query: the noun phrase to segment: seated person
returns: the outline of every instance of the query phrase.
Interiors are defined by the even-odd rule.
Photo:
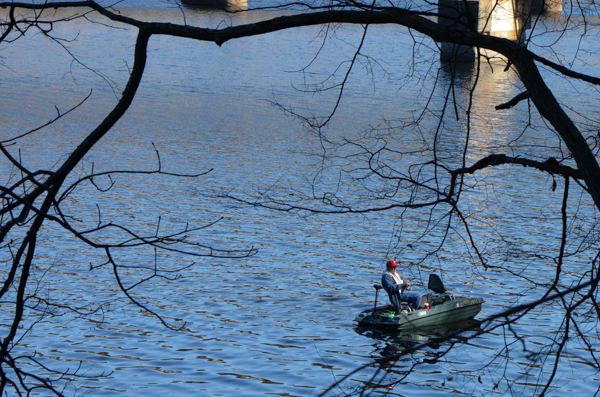
[[[421,302],[421,296],[419,293],[411,292],[405,292],[411,285],[408,283],[403,281],[399,274],[396,271],[398,265],[396,261],[389,259],[386,265],[386,270],[382,275],[382,283],[383,287],[388,293],[391,303],[398,309],[402,308],[400,302],[407,302],[409,306],[414,309],[418,309]]]

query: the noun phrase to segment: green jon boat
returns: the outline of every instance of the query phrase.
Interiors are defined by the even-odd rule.
[[[434,292],[424,299],[423,307],[415,310],[406,305],[398,308],[391,305],[377,308],[377,292],[383,288],[379,285],[374,285],[376,292],[375,308],[363,311],[354,319],[360,326],[367,327],[372,326],[378,328],[388,329],[393,328],[410,329],[440,326],[473,319],[481,310],[484,299],[476,298],[448,293],[437,275],[431,274],[429,280],[428,288]]]

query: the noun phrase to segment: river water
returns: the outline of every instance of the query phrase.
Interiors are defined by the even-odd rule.
[[[370,203],[345,171],[362,167],[355,145],[335,146],[343,138],[374,142],[374,130],[393,139],[389,147],[406,151],[397,165],[422,160],[423,141],[441,108],[451,75],[446,68],[439,71],[433,44],[394,26],[370,26],[362,58],[352,74],[337,113],[324,132],[331,141],[323,141],[272,102],[306,115],[326,115],[335,103],[336,92],[306,93],[304,83],[326,81],[339,64],[343,66],[332,79],[339,82],[364,30],[356,27],[311,27],[229,42],[222,46],[160,36],[151,38],[148,64],[140,90],[128,113],[85,159],[74,178],[91,171],[156,169],[155,145],[164,171],[185,174],[212,172],[197,178],[156,175],[114,175],[114,188],[104,193],[83,184],[62,207],[82,229],[97,224],[100,210],[102,222],[116,222],[151,237],[159,221],[163,234],[216,223],[193,234],[193,240],[219,250],[258,250],[246,258],[193,257],[144,249],[114,250],[115,259],[123,266],[122,277],[127,286],[148,275],[133,266],[154,263],[178,276],[177,280],[155,279],[132,290],[136,298],[181,330],[169,330],[151,315],[130,304],[116,284],[103,256],[50,225],[42,231],[34,276],[43,297],[86,309],[101,308],[84,319],[60,310],[39,322],[21,342],[21,351],[34,352],[45,365],[59,371],[78,367],[85,377],[66,386],[66,394],[123,395],[314,396],[360,366],[367,365],[344,382],[338,392],[368,385],[379,366],[372,361],[405,344],[425,340],[417,335],[377,335],[357,329],[351,319],[373,303],[373,283],[378,281],[387,256],[401,259],[403,276],[422,288],[430,271],[441,273],[449,289],[486,300],[478,319],[541,296],[543,289],[524,280],[545,281],[553,275],[560,234],[561,180],[553,193],[551,177],[516,167],[485,171],[471,180],[475,186],[466,193],[464,210],[490,264],[510,270],[483,270],[459,227],[448,235],[443,249],[437,250],[446,228],[430,223],[442,210],[401,212],[397,210],[356,215],[313,215],[268,211],[221,197],[226,193],[249,199],[266,190],[292,201],[300,193],[332,191],[340,180],[339,195],[363,208]],[[34,33],[0,49],[2,71],[0,116],[3,139],[32,129],[74,105],[92,92],[91,99],[59,122],[21,139],[11,148],[29,167],[51,169],[64,158],[114,106],[131,67],[135,30],[78,20],[56,25],[54,35],[67,40],[58,43]],[[551,304],[520,320],[514,327],[528,351],[504,328],[452,348],[439,362],[423,363],[436,348],[423,349],[385,369],[395,381],[415,364],[421,363],[391,395],[429,396],[455,393],[471,395],[533,394],[550,369],[539,375],[539,362],[530,360],[532,352],[546,349],[562,319],[561,310]],[[515,155],[557,156],[556,138],[525,105],[500,114],[492,108],[521,91],[517,77],[498,66],[482,68],[475,97],[468,163],[509,143]],[[550,395],[593,395],[600,379],[576,342],[559,366],[559,378]],[[571,224],[574,234],[566,277],[578,278],[595,253],[582,248],[594,215],[584,195],[572,191],[573,203],[584,197]],[[183,12],[169,2],[125,2],[121,12],[141,19],[183,22]],[[252,16],[185,9],[186,23],[206,26],[243,23],[280,14],[265,11]],[[555,79],[550,82],[566,105],[593,112],[598,93]],[[460,150],[465,133],[463,116],[459,121],[446,120],[444,146],[449,154]],[[423,131],[407,125],[403,131],[396,120],[418,117],[437,78],[431,113],[424,116]],[[580,71],[597,71],[598,58],[582,47]],[[457,72],[457,88],[472,84],[476,70],[466,66]],[[598,342],[597,323],[582,321],[591,339]],[[563,39],[565,50],[571,57],[575,34]],[[542,52],[555,33],[536,40]],[[464,107],[469,95],[457,89],[457,102]],[[574,89],[585,90],[586,99],[564,94]],[[102,236],[115,242],[125,235],[114,231]],[[4,183],[10,179],[10,167],[3,161]],[[322,160],[323,145],[336,156]],[[97,184],[106,189],[112,181],[99,177]],[[325,33],[330,36],[316,61]],[[78,58],[75,63],[62,46]],[[521,135],[528,120],[532,127]]]

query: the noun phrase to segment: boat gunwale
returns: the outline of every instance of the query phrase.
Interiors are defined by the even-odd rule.
[[[391,318],[384,322],[378,321],[373,321],[372,315],[375,310],[386,310],[389,305],[384,308],[368,309],[358,314],[354,320],[360,326],[369,326],[389,328],[406,328],[422,326],[429,326],[434,325],[419,325],[419,323],[430,321],[435,323],[435,317],[441,316],[446,317],[457,311],[465,311],[469,313],[464,316],[456,316],[455,320],[449,322],[458,322],[474,318],[479,312],[484,301],[482,298],[476,298],[465,296],[456,296],[455,298],[444,302],[435,306],[430,310],[424,309],[418,309],[412,312],[404,313],[396,313]],[[446,304],[447,308],[437,313],[432,313],[429,315],[418,314],[424,311],[429,312],[437,308],[441,309]],[[473,301],[473,303],[454,307],[453,303],[462,303],[466,301]],[[358,317],[364,314],[360,320]]]

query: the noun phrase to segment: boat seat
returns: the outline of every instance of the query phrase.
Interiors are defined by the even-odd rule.
[[[431,273],[429,276],[428,284],[428,288],[436,293],[441,294],[446,294],[447,290],[443,284],[443,283],[440,277],[436,274]],[[447,294],[453,299],[454,297],[451,293]]]
[[[437,274],[430,274],[429,276],[428,285],[428,289],[429,289],[437,293],[442,294],[446,292],[447,291],[443,284],[443,283],[440,278]]]

